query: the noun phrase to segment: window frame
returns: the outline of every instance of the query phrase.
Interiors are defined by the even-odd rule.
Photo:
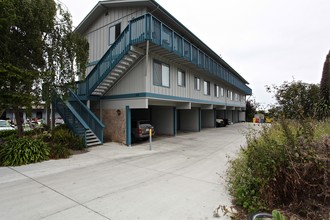
[[[209,96],[210,96],[210,81],[208,81],[204,80],[203,85],[203,91],[204,95]]]
[[[219,85],[215,84],[214,85],[214,96],[218,98],[220,97],[220,89]]]
[[[157,60],[153,60],[153,85],[155,86],[159,86],[163,87],[170,88],[170,65]],[[156,72],[155,69],[155,64],[156,64],[160,65],[161,69],[160,78],[160,83],[159,83],[154,80],[158,77],[155,77]],[[167,78],[169,79],[167,81],[168,83],[169,84],[165,84],[164,79],[164,68],[167,68],[168,70],[167,74],[168,74]]]
[[[181,87],[186,87],[186,72],[180,69],[178,69],[177,74],[177,85]],[[181,82],[178,80],[180,79],[179,75],[181,75]]]
[[[201,82],[200,84],[201,80],[199,77],[195,76],[194,79],[194,89],[198,91],[202,90],[201,89]]]
[[[117,39],[120,36],[121,32],[121,23],[119,23],[121,22],[117,23],[109,27],[109,31],[108,40],[109,38],[108,43],[110,47]],[[114,39],[111,38],[113,38],[111,29],[114,28]]]

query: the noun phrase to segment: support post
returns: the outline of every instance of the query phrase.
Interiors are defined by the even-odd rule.
[[[126,145],[129,147],[131,147],[131,110],[128,105],[127,107],[126,105]]]

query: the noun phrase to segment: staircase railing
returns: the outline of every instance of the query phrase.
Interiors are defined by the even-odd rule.
[[[79,98],[73,91],[69,89],[69,96],[70,94],[69,101],[70,105],[71,105],[79,116],[85,123],[88,128],[97,136],[99,140],[103,143],[103,131],[105,126],[103,124],[95,115],[85,104],[81,102]]]
[[[129,50],[131,45],[134,45],[142,42],[146,40],[151,40],[151,42],[164,48],[172,52],[196,65],[199,68],[234,86],[247,94],[252,94],[252,90],[245,84],[244,79],[240,76],[223,60],[220,62],[214,60],[208,54],[191,43],[179,34],[171,29],[165,24],[150,14],[146,14],[130,21],[128,26],[124,30],[112,46],[107,51],[88,75],[85,80],[78,85],[78,94],[89,96],[106,77],[111,69],[113,69]]]
[[[97,87],[107,76],[110,71],[115,67],[128,52],[130,50],[130,46],[137,43],[145,41],[145,32],[146,27],[145,20],[145,15],[138,18],[132,20],[112,45],[107,51],[96,65],[88,75],[84,81],[79,83],[78,88],[78,95],[90,95]]]
[[[86,144],[86,131],[88,130],[88,126],[75,110],[72,105],[68,102],[64,102],[62,98],[57,98],[55,104],[57,111],[61,116],[63,119],[65,123],[69,128],[75,134],[83,139],[85,146]]]

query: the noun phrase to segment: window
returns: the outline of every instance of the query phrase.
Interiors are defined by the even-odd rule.
[[[224,95],[224,88],[221,87],[221,90],[220,90],[222,98]]]
[[[210,95],[210,82],[208,81],[204,81],[204,95]]]
[[[219,86],[215,84],[214,87],[214,95],[215,97],[219,97]]]
[[[227,89],[227,98],[231,97],[230,96],[230,90]]]
[[[181,70],[178,70],[177,80],[178,86],[181,86],[183,87],[187,84],[185,83],[186,79],[185,72]]]
[[[167,87],[170,87],[170,78],[169,65],[162,63],[158,61],[154,61],[153,72],[153,84],[155,85]]]
[[[119,36],[121,32],[121,24],[119,23],[115,25],[110,27],[109,30],[109,45],[112,45]]]
[[[200,90],[200,78],[199,77],[195,77],[194,80],[194,86],[195,90]]]

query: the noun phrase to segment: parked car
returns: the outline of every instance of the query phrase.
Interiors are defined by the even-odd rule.
[[[64,124],[64,120],[60,117],[59,117],[55,119],[55,126],[56,126]]]
[[[226,125],[225,121],[222,119],[216,119],[216,127],[225,127]]]
[[[151,128],[152,130],[152,137],[155,133],[155,132],[154,128],[149,120],[133,120],[131,126],[132,137],[132,141],[134,142],[138,140],[148,139],[149,138],[149,134]]]
[[[229,120],[227,119],[216,119],[216,127],[224,127],[228,125],[229,125]]]
[[[5,130],[13,130],[16,129],[12,127],[8,121],[4,120],[0,120],[0,131]]]

